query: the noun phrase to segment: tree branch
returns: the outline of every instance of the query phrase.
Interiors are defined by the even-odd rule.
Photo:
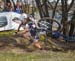
[[[69,11],[72,7],[74,3],[74,0],[72,0],[67,10],[68,13]]]

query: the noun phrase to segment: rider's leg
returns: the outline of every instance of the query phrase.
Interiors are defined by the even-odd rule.
[[[40,50],[41,48],[39,41],[39,38],[36,34],[33,39],[33,43],[35,47],[39,48]],[[28,40],[32,39],[31,37],[32,37],[30,33],[31,32],[25,32],[27,33],[23,34],[23,37],[27,39]]]
[[[30,32],[27,32],[23,34],[23,37],[28,40],[30,40],[30,35],[31,37]]]
[[[33,43],[35,47],[36,47],[40,49],[41,49],[41,46],[40,45],[38,36],[35,36]]]

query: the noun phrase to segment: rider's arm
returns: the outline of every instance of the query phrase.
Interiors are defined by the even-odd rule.
[[[21,31],[21,33],[24,33],[29,32],[29,27],[27,23],[24,29],[24,30]]]
[[[36,28],[39,28],[37,22],[38,24],[38,20],[34,19],[36,18],[30,17],[28,18],[35,24]]]
[[[26,28],[20,32],[23,33],[23,34],[30,31],[28,30],[30,29]]]
[[[22,27],[22,21],[18,28],[17,32],[19,32],[21,25]]]

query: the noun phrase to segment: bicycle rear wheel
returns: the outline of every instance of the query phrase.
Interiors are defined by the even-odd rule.
[[[43,17],[45,18],[41,18],[38,23],[38,26],[45,29],[45,28],[48,29],[52,26],[52,32],[55,31],[61,31],[61,26],[59,22],[54,19],[52,19],[49,17]],[[51,22],[52,20],[52,24]],[[50,30],[51,30],[51,29],[50,28]]]

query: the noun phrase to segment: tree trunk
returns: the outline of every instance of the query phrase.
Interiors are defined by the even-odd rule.
[[[72,16],[70,27],[69,36],[70,36],[74,35],[75,23],[75,10],[73,16],[73,18]]]
[[[44,16],[43,12],[42,11],[41,4],[40,0],[35,0],[37,7],[39,11],[40,17],[43,18]]]
[[[58,5],[59,0],[57,0],[57,1],[54,8],[53,9],[52,18],[54,18],[56,9],[57,7],[57,3]]]
[[[63,33],[66,37],[68,34],[68,26],[64,24],[67,23],[68,19],[68,15],[67,8],[67,0],[61,0],[62,6],[62,21],[61,22],[63,26]]]
[[[74,0],[72,0],[67,10],[68,13],[69,11],[72,7],[74,3]]]
[[[47,2],[46,1],[48,0],[45,0],[44,3],[45,3],[44,7],[45,13],[45,17],[49,17],[48,6],[47,7]]]

